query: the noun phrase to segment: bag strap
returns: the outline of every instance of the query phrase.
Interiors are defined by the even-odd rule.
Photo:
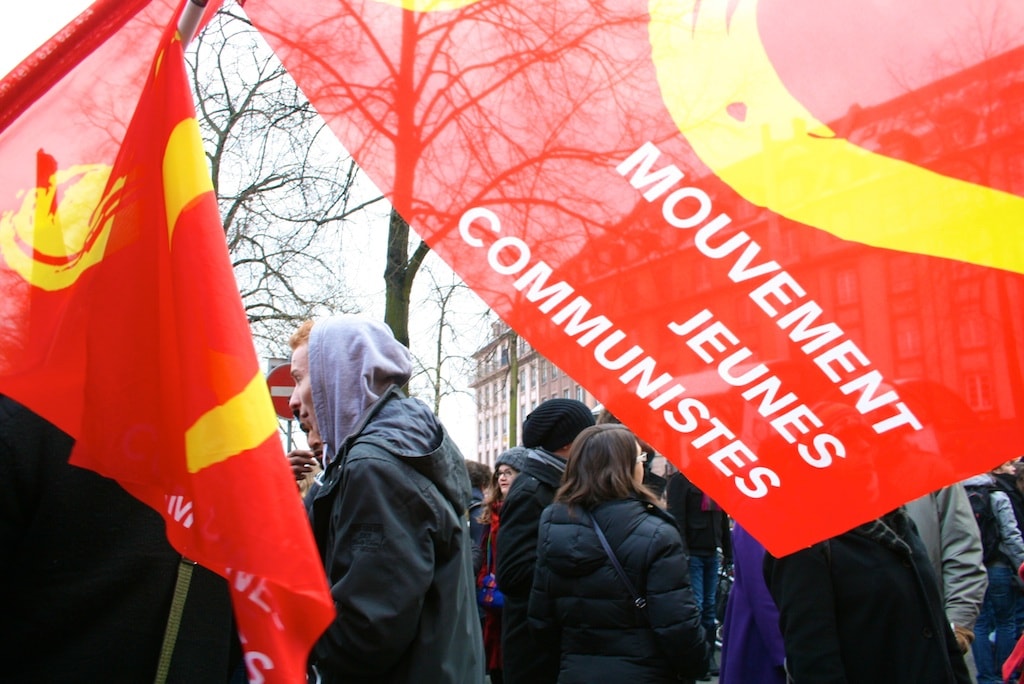
[[[612,550],[602,530],[593,515],[589,515],[592,526],[602,546],[618,575],[632,597],[635,606],[646,618],[646,610],[647,602],[645,598],[641,596],[627,576],[618,559]]]
[[[166,682],[186,600],[193,570],[196,562],[182,556],[179,562],[175,588],[167,623],[154,683],[159,684]]]

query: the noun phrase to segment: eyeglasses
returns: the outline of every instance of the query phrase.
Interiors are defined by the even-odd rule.
[[[636,462],[639,463],[646,463],[648,459],[648,455],[647,452],[641,452],[637,457]]]
[[[512,470],[500,470],[496,472],[496,478],[507,477],[512,477],[514,473]]]

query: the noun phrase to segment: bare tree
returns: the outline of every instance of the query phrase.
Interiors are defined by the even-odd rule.
[[[367,289],[364,274],[368,264],[379,263],[373,227],[388,219],[387,203],[352,160],[245,17],[225,10],[190,47],[189,62],[201,128],[237,280],[256,343],[266,355],[285,356],[285,342],[298,321],[318,313],[349,312],[379,306],[381,290]],[[392,210],[387,250],[385,318],[399,339],[409,346],[409,307],[415,296],[418,315],[416,373],[411,385],[439,412],[446,397],[464,393],[471,363],[467,359],[480,341],[468,333],[480,329],[478,321],[484,306],[458,277],[437,259],[425,268],[430,278],[414,293],[413,282],[430,251],[425,244],[411,245],[409,225]],[[393,302],[402,302],[397,314]]]
[[[487,316],[487,308],[459,278],[436,259],[427,257],[422,270],[427,282],[419,289],[425,290],[416,308],[430,312],[415,331],[417,339],[431,342],[425,354],[414,354],[416,368],[409,384],[413,391],[426,396],[435,413],[439,413],[444,399],[460,394],[469,395],[465,380],[473,373],[474,367],[471,355],[480,342],[481,335],[474,332],[487,329],[481,323]]]
[[[250,9],[259,24],[270,15],[277,15],[268,32],[286,60],[301,72],[318,108],[345,139],[354,155],[372,166],[394,204],[389,230],[386,282],[386,319],[400,340],[407,341],[411,285],[434,238],[449,230],[459,212],[470,206],[501,208],[503,218],[563,255],[577,255],[591,233],[627,233],[615,224],[616,211],[593,202],[593,186],[602,181],[610,164],[635,148],[635,135],[657,129],[646,114],[635,114],[621,101],[650,96],[634,89],[648,87],[638,75],[645,63],[637,53],[604,49],[624,31],[646,27],[647,14],[599,2],[584,3],[539,23],[531,6],[481,1],[455,14],[443,12],[406,12],[388,40],[380,41],[368,22],[339,2],[336,15],[317,23],[316,32],[339,37],[329,47],[310,39],[278,9],[257,5]],[[619,136],[595,151],[593,131],[598,126]],[[581,176],[574,163],[587,160],[592,170]],[[575,234],[568,240],[557,227],[573,226]],[[424,241],[418,241],[408,232],[411,224]]]
[[[343,226],[363,208],[383,199],[376,191],[362,201],[354,197],[358,169],[256,31],[241,17],[223,11],[191,45],[188,60],[202,133],[238,286],[256,343],[266,350],[279,350],[297,321],[319,311],[338,312],[358,310],[358,304],[349,296],[342,272]]]

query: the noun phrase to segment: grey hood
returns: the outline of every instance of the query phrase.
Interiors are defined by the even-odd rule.
[[[395,339],[390,329],[384,323],[357,316],[340,316],[317,320],[310,333],[309,348],[310,376],[314,409],[324,446],[325,466],[334,458],[345,439],[354,433],[362,417],[392,385],[404,385],[411,376],[412,364],[410,351]]]
[[[962,481],[963,486],[978,486],[982,487],[995,485],[995,478],[989,473],[982,473],[970,477]]]
[[[406,397],[397,386],[391,386],[356,426],[355,432],[347,437],[341,448],[342,459],[349,453],[355,453],[360,445],[371,444],[379,447],[413,468],[432,482],[460,515],[467,510],[471,500],[471,485],[463,456],[430,408],[420,400]]]

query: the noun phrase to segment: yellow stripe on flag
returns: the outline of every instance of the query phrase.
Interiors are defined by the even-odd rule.
[[[225,460],[239,453],[257,447],[269,438],[277,430],[277,421],[265,379],[259,371],[240,393],[201,416],[186,432],[186,454],[188,471],[192,473]]]
[[[757,0],[742,0],[732,8],[727,0],[650,0],[652,53],[664,102],[675,123],[702,161],[746,200],[788,218],[826,231],[838,237],[874,246],[946,258],[1024,273],[1024,245],[1018,235],[1024,220],[1024,198],[939,174],[915,165],[873,153],[839,138],[793,97],[779,77],[763,45],[757,25]]]
[[[187,118],[178,123],[169,136],[163,160],[163,180],[169,241],[172,236],[178,217],[188,204],[205,193],[213,191],[212,181],[203,154],[202,140],[198,123],[195,118]]]

